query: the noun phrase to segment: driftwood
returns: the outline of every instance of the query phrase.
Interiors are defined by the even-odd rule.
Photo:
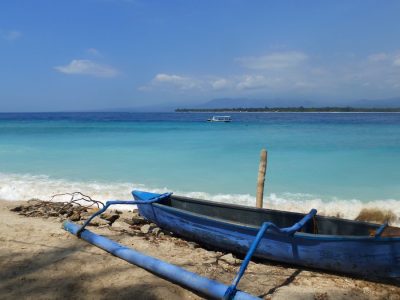
[[[32,199],[27,202],[27,204],[21,205],[11,209],[11,211],[17,212],[18,214],[30,217],[42,217],[46,218],[51,217],[59,217],[61,221],[68,219],[72,221],[77,221],[86,219],[96,211],[105,206],[102,202],[92,199],[91,197],[80,192],[74,192],[70,193],[65,193],[52,195],[49,201],[44,201],[36,199]],[[109,213],[101,215],[104,224],[100,224],[101,222],[97,225],[112,224],[117,219],[119,218],[119,214],[115,213]],[[67,201],[55,201],[66,196],[71,198]]]
[[[75,204],[80,206],[81,207],[89,208],[95,205],[96,205],[99,210],[100,207],[104,207],[103,203],[97,200],[92,199],[91,197],[80,192],[75,192],[71,193],[63,193],[52,195],[49,202],[52,202],[55,198],[63,196],[69,196],[72,198],[67,202],[63,202],[67,204]],[[89,203],[86,205],[82,205],[80,202]]]
[[[72,221],[83,221],[93,214],[95,211],[104,206],[100,201],[92,199],[91,197],[80,192],[57,194],[50,197],[50,201],[45,201],[37,199],[31,199],[25,204],[14,207],[10,210],[24,216],[29,217],[58,218],[59,222],[68,219]],[[152,243],[157,244],[164,240],[168,240],[178,247],[201,248],[201,246],[193,242],[186,241],[180,238],[173,233],[162,229],[140,216],[137,210],[129,211],[129,218],[126,212],[123,216],[121,211],[113,211],[100,215],[100,218],[96,218],[89,224],[96,226],[106,226],[111,230],[132,236],[139,236]],[[236,268],[238,260],[234,258],[231,254],[225,255],[227,253],[218,252],[214,249],[206,247],[208,250],[214,252],[216,257],[208,260],[205,264],[222,265],[225,270],[230,266],[233,272]],[[69,201],[56,201],[61,197],[70,196]]]
[[[103,203],[91,197],[80,192],[73,192],[52,195],[49,201],[45,201],[37,199],[31,199],[25,204],[14,207],[10,210],[26,217],[40,217],[44,218],[55,217],[61,222],[67,219],[73,221],[78,221],[82,222],[91,216],[97,210],[104,207]],[[100,218],[93,219],[89,225],[96,226],[114,226],[110,229],[134,235],[146,236],[146,238],[157,237],[162,238],[162,236],[172,234],[168,232],[163,231],[154,224],[151,223],[140,216],[137,211],[130,212],[129,217],[125,216],[121,218],[122,212],[117,210],[111,210],[100,215]],[[70,197],[68,201],[59,201],[61,197],[66,197]]]

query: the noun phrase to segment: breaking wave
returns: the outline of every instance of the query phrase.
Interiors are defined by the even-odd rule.
[[[166,188],[153,188],[137,183],[109,183],[90,181],[92,182],[85,182],[69,181],[61,179],[54,179],[44,175],[16,174],[12,174],[0,173],[0,199],[11,201],[28,200],[34,198],[44,200],[49,200],[52,195],[61,193],[80,192],[88,195],[97,200],[102,201],[113,199],[118,199],[131,200],[130,192],[135,189],[161,193],[172,191]],[[390,211],[397,217],[395,224],[400,224],[400,199],[380,199],[369,201],[362,201],[358,199],[344,199],[332,198],[328,200],[319,198],[311,194],[289,193],[280,193],[282,194],[270,193],[264,200],[264,206],[268,208],[283,210],[302,212],[307,212],[312,208],[316,208],[319,215],[334,216],[338,216],[349,219],[355,219],[363,209],[376,209]],[[176,194],[196,198],[228,203],[254,206],[255,201],[255,197],[249,194],[211,194],[203,192],[181,192],[178,190],[173,191]],[[61,197],[59,200],[68,200]]]

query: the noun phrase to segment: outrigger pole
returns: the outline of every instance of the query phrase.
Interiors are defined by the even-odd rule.
[[[208,298],[215,299],[254,300],[260,298],[235,289],[247,266],[248,260],[245,267],[241,269],[241,274],[235,281],[233,285],[229,286],[196,274],[174,265],[144,254],[122,245],[105,237],[96,234],[86,229],[85,228],[93,218],[102,213],[111,205],[118,204],[150,204],[161,200],[170,196],[172,194],[163,194],[153,199],[144,201],[107,201],[104,207],[93,215],[81,226],[66,220],[63,225],[64,229],[84,240],[124,260],[140,267],[158,276]]]

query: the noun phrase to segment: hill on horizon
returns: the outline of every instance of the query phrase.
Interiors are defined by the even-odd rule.
[[[389,108],[395,108],[400,107],[400,96],[395,98],[381,99],[364,99],[348,101],[326,102],[323,103],[309,100],[302,100],[282,99],[278,98],[272,99],[265,99],[263,100],[259,99],[237,98],[221,98],[213,99],[202,104],[194,105],[190,108],[203,108],[207,109],[228,108],[237,108],[241,107],[246,108],[280,107],[314,107],[337,106],[345,106],[369,108],[375,107],[380,108],[386,107]]]

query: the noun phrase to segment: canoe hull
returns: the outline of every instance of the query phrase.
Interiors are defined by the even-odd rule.
[[[400,279],[400,238],[346,237],[297,233],[291,237],[270,232],[266,232],[253,256],[260,258],[303,266],[376,278],[393,278]],[[211,247],[239,254],[245,254],[248,250],[257,233],[258,229],[222,221],[197,215],[178,209],[159,204],[138,205],[140,214],[160,227],[186,238]]]

